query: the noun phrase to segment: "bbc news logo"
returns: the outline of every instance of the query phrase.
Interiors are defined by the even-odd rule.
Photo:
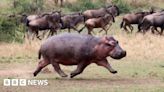
[[[26,86],[30,85],[35,86],[36,85],[37,87],[37,85],[41,86],[45,86],[48,85],[48,80],[37,80],[23,79],[4,79],[3,84],[5,86]]]

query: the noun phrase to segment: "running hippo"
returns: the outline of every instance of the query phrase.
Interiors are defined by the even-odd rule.
[[[122,49],[119,45],[117,40],[110,36],[96,37],[90,35],[86,35],[74,34],[73,34],[66,33],[54,36],[53,36],[49,38],[42,44],[40,49],[39,52],[39,56],[38,58],[40,59],[42,55],[43,58],[39,63],[37,68],[35,72],[33,73],[35,77],[41,70],[41,69],[50,64],[53,66],[55,71],[62,77],[67,77],[67,76],[61,69],[59,65],[59,64],[68,65],[77,65],[77,69],[70,74],[71,79],[72,78],[77,75],[83,72],[83,71],[88,65],[92,63],[96,63],[97,65],[102,66],[106,68],[112,73],[117,73],[117,71],[113,69],[110,65],[107,60],[108,55],[109,56],[115,59],[120,59],[126,56],[126,51]]]

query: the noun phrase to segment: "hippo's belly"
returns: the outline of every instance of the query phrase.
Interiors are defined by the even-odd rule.
[[[58,58],[54,60],[56,61],[55,62],[59,63],[57,64],[68,65],[77,65],[79,62],[77,60],[73,59],[62,59],[64,58],[60,59]]]

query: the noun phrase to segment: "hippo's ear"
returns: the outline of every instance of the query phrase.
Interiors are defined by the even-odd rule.
[[[116,43],[114,41],[110,40],[109,42],[108,40],[108,44],[111,46],[115,46]]]
[[[103,41],[104,39],[104,41],[108,39],[109,38],[105,35],[102,39]]]
[[[108,37],[107,36],[103,36],[101,39],[101,43],[108,43]]]

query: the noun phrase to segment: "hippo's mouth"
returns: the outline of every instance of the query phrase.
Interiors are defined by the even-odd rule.
[[[116,55],[112,55],[110,56],[114,59],[121,59],[126,56],[126,51],[122,52],[121,54],[117,55],[116,53]]]

